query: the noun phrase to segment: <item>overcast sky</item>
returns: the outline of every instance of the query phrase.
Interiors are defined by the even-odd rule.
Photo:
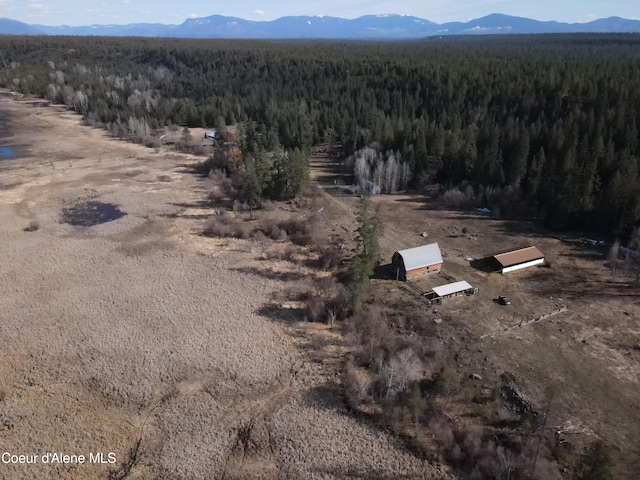
[[[394,13],[412,15],[440,23],[451,21],[466,21],[496,12],[527,17],[542,20],[555,20],[573,22],[584,22],[599,18],[614,16],[640,19],[640,0],[415,0],[328,0],[316,1],[294,0],[186,0],[182,1],[170,0],[0,0],[0,17],[6,17],[33,24],[58,25],[86,25],[94,23],[109,23],[120,24],[144,22],[181,24],[186,18],[202,17],[218,14],[256,20],[269,20],[288,15],[317,15],[322,14],[347,18],[354,18],[367,14]]]

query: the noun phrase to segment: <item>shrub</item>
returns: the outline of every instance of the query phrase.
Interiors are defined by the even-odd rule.
[[[287,261],[291,262],[295,261],[297,254],[297,250],[294,246],[290,246],[286,248],[286,249],[283,253],[283,258]]]
[[[578,464],[576,478],[579,480],[610,480],[614,478],[612,470],[613,468],[613,460],[609,448],[602,440],[598,440],[588,445]]]
[[[240,223],[234,222],[228,217],[225,215],[216,215],[207,221],[202,234],[208,237],[231,238],[248,239],[252,232],[247,226]]]
[[[149,148],[159,148],[161,145],[161,140],[155,137],[146,137],[144,141],[145,146]]]
[[[31,221],[28,226],[24,228],[24,231],[27,232],[34,232],[39,230],[40,226],[39,222],[35,221]]]
[[[286,241],[288,237],[287,232],[278,226],[279,225],[271,224],[264,229],[264,233],[270,238],[275,241]]]
[[[553,458],[559,463],[565,463],[567,459],[567,449],[564,443],[558,443],[553,447],[552,452]]]
[[[313,239],[309,225],[305,220],[297,219],[289,219],[278,224],[279,228],[285,231],[287,235],[291,240],[294,243],[298,245],[305,246],[312,244]]]
[[[306,309],[307,311],[307,319],[312,322],[322,321],[326,319],[326,305],[324,300],[318,296],[311,296],[307,301]]]
[[[283,291],[283,295],[287,300],[294,301],[306,301],[310,298],[314,296],[314,294],[309,284],[301,283],[303,284],[297,283],[287,288]]]
[[[243,239],[247,239],[251,237],[252,236],[252,232],[251,228],[250,228],[245,225],[241,223],[237,223],[235,224],[234,225],[233,236],[236,238]]]
[[[459,190],[460,189],[456,187],[446,191],[440,198],[442,204],[447,205],[456,205],[454,206],[466,205],[468,202],[468,200],[464,193]]]
[[[368,403],[371,398],[370,389],[371,391],[371,380],[369,375],[356,367],[351,361],[347,366],[346,373],[346,379],[347,399],[349,404],[353,409],[364,403]]]
[[[220,237],[222,238],[234,236],[231,234],[232,230],[229,224],[229,219],[225,216],[215,216],[208,220],[203,231],[203,235],[210,237]]]
[[[255,231],[251,233],[251,238],[253,242],[259,245],[263,245],[267,242],[267,238],[262,231],[258,230]]]
[[[341,257],[340,252],[333,248],[328,249],[323,251],[319,258],[319,265],[322,270],[331,270],[335,269],[340,265]]]

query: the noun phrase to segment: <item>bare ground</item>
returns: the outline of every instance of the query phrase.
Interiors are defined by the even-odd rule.
[[[341,341],[334,333],[292,320],[267,318],[258,314],[274,293],[285,287],[287,278],[264,273],[264,246],[243,241],[202,238],[202,222],[212,213],[203,203],[208,185],[186,171],[197,158],[157,151],[107,138],[101,131],[81,126],[79,118],[56,107],[37,109],[27,103],[6,100],[0,104],[0,119],[11,127],[1,144],[20,152],[15,159],[0,159],[0,396],[0,450],[18,454],[114,452],[118,457],[115,465],[0,465],[0,479],[88,479],[103,478],[162,479],[259,478],[450,478],[446,470],[416,458],[393,438],[365,421],[349,416],[340,393]],[[94,227],[74,227],[60,223],[61,210],[86,199],[116,204],[126,216]],[[299,277],[311,272],[289,266]]]
[[[597,248],[580,242],[578,235],[565,235],[546,230],[533,222],[496,220],[469,208],[457,209],[440,205],[435,188],[426,195],[399,195],[374,197],[374,202],[380,206],[385,228],[381,244],[384,259],[389,262],[394,251],[437,241],[443,252],[444,261],[443,274],[408,284],[380,279],[375,292],[383,298],[409,296],[414,298],[436,286],[464,279],[480,290],[478,296],[449,299],[436,307],[423,309],[426,323],[438,318],[444,322],[436,328],[444,346],[456,359],[457,368],[462,374],[480,373],[488,383],[503,373],[514,375],[527,398],[542,412],[551,400],[549,430],[560,432],[578,447],[598,437],[613,445],[619,467],[616,478],[636,478],[640,467],[640,325],[640,285],[634,282],[635,272],[611,271],[606,260],[606,247]],[[312,162],[314,179],[323,186],[325,196],[334,206],[333,229],[338,232],[350,229],[348,217],[357,211],[357,199],[341,191],[338,170],[325,155],[317,154]],[[535,245],[546,254],[547,267],[533,268],[510,274],[488,273],[473,267],[471,261],[527,245]],[[568,311],[526,326],[509,328],[560,309],[567,305]],[[513,304],[505,308],[495,301],[499,295],[507,295]]]

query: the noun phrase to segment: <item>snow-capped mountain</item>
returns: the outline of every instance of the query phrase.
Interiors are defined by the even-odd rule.
[[[640,32],[640,21],[613,17],[597,20],[587,23],[564,23],[552,21],[541,21],[499,14],[493,14],[466,22],[452,22],[440,24],[412,16],[390,14],[386,15],[367,15],[352,20],[328,16],[289,16],[270,21],[254,21],[233,17],[214,15],[208,17],[189,19],[179,25],[148,24],[71,26],[54,26],[30,25],[10,19],[0,19],[0,34],[11,35],[67,35],[202,38],[290,39],[415,39],[433,36],[456,35],[505,34],[572,33],[597,33],[608,32],[615,33]]]

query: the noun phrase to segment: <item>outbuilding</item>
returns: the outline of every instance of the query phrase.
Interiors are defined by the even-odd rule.
[[[216,129],[212,129],[214,130],[205,133],[205,135],[204,139],[213,141],[214,140],[217,138],[217,131]]]
[[[440,303],[442,299],[459,296],[460,295],[475,295],[478,291],[478,290],[465,281],[460,281],[432,288],[432,291],[424,294],[423,295],[433,303]]]
[[[381,190],[380,186],[375,183],[371,181],[366,181],[364,187],[364,191],[369,195],[380,195],[381,191]]]
[[[397,280],[412,280],[432,274],[437,273],[441,271],[443,261],[440,249],[438,243],[433,243],[427,245],[398,251],[393,254],[392,261],[392,268]]]
[[[477,293],[476,291],[468,282],[464,281],[457,282],[435,287],[432,289],[438,297],[443,298],[456,296],[461,294],[465,294],[469,295]]]
[[[539,249],[534,246],[528,247],[493,256],[500,266],[500,272],[503,274],[530,267],[543,264],[545,258],[543,253]]]

